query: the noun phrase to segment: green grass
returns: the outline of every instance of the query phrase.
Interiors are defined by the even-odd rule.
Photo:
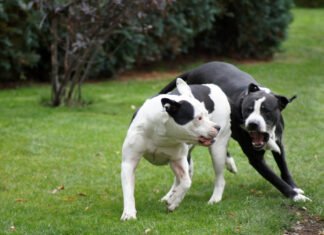
[[[111,82],[84,85],[85,98],[92,101],[92,105],[74,108],[59,107],[55,109],[40,104],[49,94],[50,88],[46,86],[34,86],[0,91],[0,234],[144,234],[146,229],[151,229],[150,234],[283,234],[284,230],[292,226],[301,217],[288,209],[293,205],[299,208],[306,207],[310,215],[324,217],[324,150],[323,145],[324,133],[324,10],[310,10],[294,9],[295,20],[290,29],[290,38],[282,46],[282,52],[278,54],[272,62],[238,66],[255,77],[259,82],[276,92],[287,96],[298,95],[297,99],[284,110],[286,126],[284,140],[286,148],[288,165],[296,182],[313,201],[305,203],[295,203],[288,199],[262,178],[248,163],[247,159],[235,142],[231,140],[230,151],[235,159],[238,169],[237,176],[226,172],[226,185],[222,202],[212,206],[206,204],[213,191],[213,171],[207,150],[201,147],[197,148],[194,153],[195,171],[192,186],[181,205],[172,213],[167,213],[166,206],[158,201],[169,189],[173,181],[173,175],[169,167],[156,167],[142,159],[136,172],[136,185],[135,194],[138,217],[136,221],[121,222],[119,219],[123,209],[120,177],[121,147],[133,112],[131,105],[139,106],[148,97],[152,96],[170,80]],[[272,157],[267,153],[267,161],[278,172]],[[65,189],[54,194],[50,192],[63,185]],[[11,225],[15,227],[15,231],[10,230]]]

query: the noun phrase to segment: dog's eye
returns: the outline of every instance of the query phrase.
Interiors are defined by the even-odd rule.
[[[202,115],[201,117],[200,115],[197,119],[200,121],[203,119]]]
[[[266,113],[270,112],[269,111],[265,106],[261,106],[261,111],[262,111]]]

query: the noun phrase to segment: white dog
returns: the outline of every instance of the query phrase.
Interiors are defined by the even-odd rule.
[[[189,87],[182,79],[177,78],[177,89],[169,94],[159,95],[147,100],[134,116],[123,145],[122,154],[121,174],[124,202],[124,209],[120,220],[136,219],[136,212],[134,195],[135,177],[135,170],[142,156],[154,165],[164,165],[169,163],[175,175],[175,181],[169,192],[161,199],[167,202],[167,206],[168,210],[173,211],[180,203],[183,199],[191,184],[191,179],[193,172],[193,164],[189,153],[196,144],[209,147],[215,173],[215,181],[214,192],[208,203],[215,203],[221,200],[225,184],[223,173],[225,162],[229,170],[235,173],[236,167],[233,160],[229,155],[227,158],[227,146],[231,135],[230,124],[230,107],[226,95],[215,85],[210,84],[206,85],[194,85]]]

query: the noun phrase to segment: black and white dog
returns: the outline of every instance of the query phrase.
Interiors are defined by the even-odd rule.
[[[179,76],[189,84],[216,84],[224,91],[228,98],[231,106],[231,122],[232,136],[240,145],[243,151],[247,156],[251,165],[266,179],[287,197],[291,198],[295,201],[305,201],[310,199],[303,195],[304,191],[297,187],[288,169],[285,158],[285,153],[282,138],[284,127],[284,122],[281,112],[295,97],[295,96],[290,99],[273,93],[267,88],[263,87],[259,84],[248,74],[240,70],[231,64],[220,62],[210,62]],[[271,151],[281,172],[281,179],[269,168],[264,159],[265,150]],[[175,81],[173,81],[160,91],[160,95],[169,92],[175,88]]]
[[[231,135],[230,122],[230,106],[226,96],[222,90],[217,86],[213,84],[207,85],[194,85],[189,87],[182,79],[177,79],[177,89],[169,94],[155,96],[149,99],[138,109],[133,118],[123,145],[122,152],[121,174],[124,202],[124,209],[120,220],[136,219],[136,214],[134,193],[135,181],[135,169],[142,156],[155,165],[161,165],[170,164],[175,176],[175,181],[169,192],[161,200],[167,202],[167,206],[170,211],[174,210],[180,203],[191,185],[191,179],[193,172],[193,163],[191,158],[187,158],[190,154],[193,147],[197,144],[208,147],[211,154],[215,175],[215,179],[214,192],[208,203],[215,203],[221,200],[225,184],[223,173],[224,165],[232,172],[236,173],[236,167],[233,159],[226,156],[228,143]]]

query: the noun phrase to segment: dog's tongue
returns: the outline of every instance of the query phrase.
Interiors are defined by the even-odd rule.
[[[207,147],[211,145],[214,141],[213,139],[207,139],[203,137],[200,137],[199,139],[199,143],[204,146],[208,146]]]
[[[253,144],[258,145],[262,145],[264,142],[264,134],[259,132],[251,132],[250,135],[252,139]]]

